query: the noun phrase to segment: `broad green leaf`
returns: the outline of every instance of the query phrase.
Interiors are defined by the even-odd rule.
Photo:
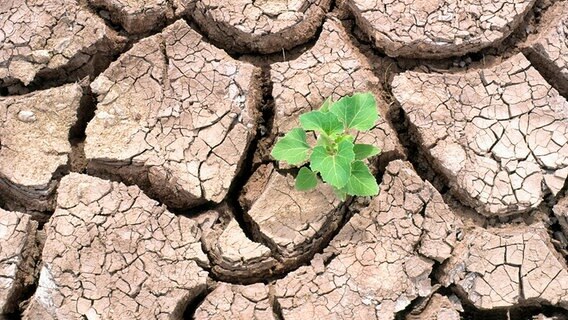
[[[329,154],[324,146],[318,146],[314,148],[310,159],[311,164],[310,165],[312,170],[320,173],[323,180],[328,183],[337,188],[341,188],[347,184],[351,169],[351,163],[354,159],[355,155],[353,151],[353,143],[347,141],[343,141],[338,144],[338,150],[333,154]]]
[[[356,161],[352,163],[351,175],[345,187],[346,192],[351,195],[358,196],[372,196],[377,195],[379,191],[379,187],[376,181],[376,179],[371,173],[368,167],[361,161]]]
[[[378,119],[378,115],[376,103],[374,96],[370,93],[358,93],[351,96],[347,96],[342,98],[333,104],[330,108],[331,113],[335,114],[340,121],[344,124],[345,129],[356,129],[361,131],[370,130]]]
[[[338,189],[338,188],[333,187],[334,192],[338,198],[342,201],[345,201],[347,196],[347,194],[345,190],[345,188]]]
[[[326,113],[319,111],[311,111],[300,116],[300,121],[301,125],[304,130],[312,130],[329,135],[336,134],[343,132],[343,126],[341,122],[337,119],[337,116],[332,113]]]
[[[324,102],[318,111],[326,113],[329,112],[329,109],[333,102],[331,98],[331,96],[329,96]]]
[[[306,139],[306,135],[305,131],[300,128],[294,128],[278,141],[272,150],[271,155],[276,159],[280,161],[285,161],[291,164],[298,164],[308,159],[308,154],[310,147]]]
[[[296,178],[295,185],[296,189],[301,191],[305,191],[313,189],[317,186],[317,177],[315,173],[309,169],[305,167],[302,167],[299,172]]]
[[[380,153],[380,149],[372,145],[366,144],[355,144],[354,147],[355,159],[358,160],[362,160],[369,157],[376,155]]]

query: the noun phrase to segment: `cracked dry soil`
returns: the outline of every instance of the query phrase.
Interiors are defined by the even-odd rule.
[[[3,0],[0,9],[0,319],[59,320],[88,319],[238,319],[247,320],[360,319],[454,320],[463,319],[568,319],[568,0],[237,0]],[[298,115],[317,108],[329,96],[335,98],[366,90],[375,95],[382,118],[372,130],[356,138],[380,147],[384,152],[368,161],[380,184],[381,194],[372,198],[353,198],[341,203],[326,185],[306,193],[294,190],[295,169],[271,160],[269,153],[276,139],[298,124]]]

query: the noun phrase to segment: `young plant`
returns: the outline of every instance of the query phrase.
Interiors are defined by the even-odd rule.
[[[372,145],[355,143],[356,131],[367,131],[371,129],[379,118],[374,97],[371,93],[358,93],[351,96],[346,96],[334,102],[330,99],[326,100],[319,110],[305,113],[300,116],[301,128],[294,128],[278,141],[270,154],[279,161],[284,161],[291,165],[301,166],[295,182],[296,190],[310,190],[316,187],[319,181],[318,174],[325,183],[332,186],[338,197],[344,202],[347,195],[360,196],[372,196],[378,194],[379,188],[375,178],[363,160],[379,153],[380,149]],[[315,147],[308,144],[306,131],[313,131],[317,137]],[[302,166],[309,160],[309,166]]]

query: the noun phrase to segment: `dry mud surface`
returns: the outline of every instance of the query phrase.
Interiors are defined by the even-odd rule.
[[[568,0],[483,1],[245,0],[7,0],[0,4],[0,319],[220,319],[297,320],[310,319],[445,320],[472,319],[568,319]],[[300,114],[318,108],[328,96],[337,99],[361,90],[373,93],[381,118],[370,131],[359,135],[356,140],[381,147],[383,153],[367,160],[381,187],[380,195],[339,201],[329,187],[322,185],[307,193],[294,190],[296,170],[268,156],[276,139],[298,125]]]

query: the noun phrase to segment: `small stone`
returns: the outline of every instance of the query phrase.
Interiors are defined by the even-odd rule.
[[[34,112],[29,110],[23,110],[18,113],[18,118],[20,121],[28,123],[35,122],[37,119]]]

